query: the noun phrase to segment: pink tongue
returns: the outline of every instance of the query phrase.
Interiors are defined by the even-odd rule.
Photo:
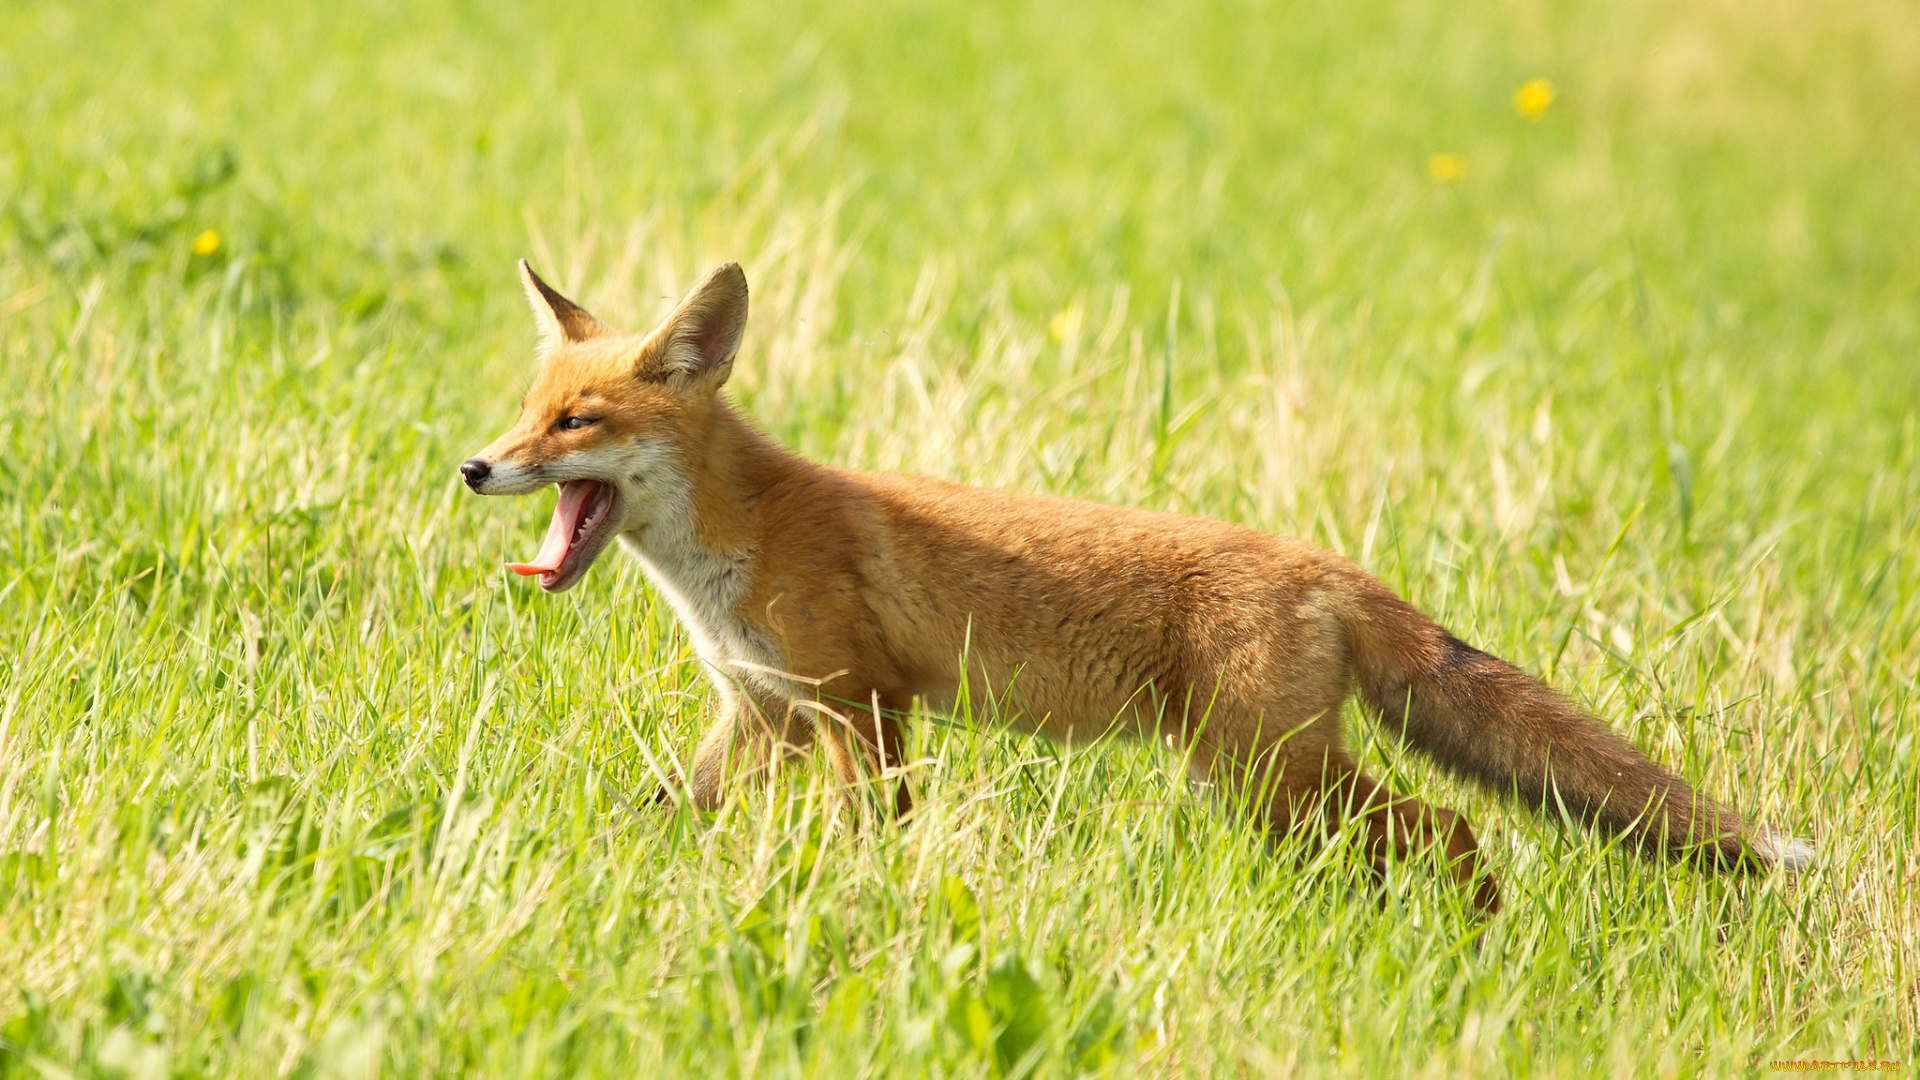
[[[508,569],[524,576],[557,571],[568,553],[573,534],[585,513],[592,496],[598,492],[599,485],[597,481],[581,480],[562,483],[559,487],[559,496],[553,516],[539,552],[532,561],[524,563],[508,563]]]

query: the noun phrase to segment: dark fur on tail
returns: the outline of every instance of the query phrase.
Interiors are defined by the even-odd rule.
[[[1578,708],[1548,686],[1505,661],[1467,645],[1376,584],[1347,618],[1362,697],[1392,731],[1451,771],[1553,817],[1562,814],[1621,838],[1643,852],[1728,869],[1759,864],[1747,825],[1737,813],[1695,792],[1685,781],[1656,765],[1604,722]]]

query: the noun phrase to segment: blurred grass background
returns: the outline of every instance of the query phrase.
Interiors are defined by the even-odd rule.
[[[1741,1074],[1772,1059],[1911,1059],[1920,1013],[1913,837],[1920,834],[1916,667],[1920,667],[1920,15],[1910,3],[1179,5],[778,5],[19,3],[0,12],[0,810],[0,1072],[28,1075],[838,1075]],[[618,559],[562,599],[533,594],[499,567],[534,546],[549,506],[463,497],[452,468],[512,417],[533,337],[511,266],[522,255],[610,322],[638,330],[714,262],[742,260],[755,295],[735,396],[769,431],[815,458],[1232,518],[1343,550],[1474,641],[1544,673],[1690,776],[1823,845],[1820,868],[1799,880],[1710,881],[1633,862],[1461,790],[1384,744],[1373,765],[1472,814],[1508,883],[1509,909],[1477,940],[1451,892],[1415,872],[1374,905],[1337,851],[1277,859],[1146,748],[1072,754],[929,717],[920,730],[922,815],[854,837],[815,773],[710,817],[635,807],[697,730],[709,696],[669,615]],[[1529,118],[1514,94],[1540,77],[1556,95]]]

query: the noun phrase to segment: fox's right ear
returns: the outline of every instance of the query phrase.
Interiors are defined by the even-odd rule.
[[[708,273],[654,334],[655,346],[642,355],[645,374],[717,389],[725,383],[742,339],[748,315],[748,285],[739,263],[729,262]]]
[[[533,271],[524,258],[518,265],[523,286],[539,326],[544,345],[549,348],[560,345],[577,343],[613,333],[611,329],[552,288]]]

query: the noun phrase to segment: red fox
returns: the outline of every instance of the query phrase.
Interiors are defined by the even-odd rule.
[[[649,335],[619,334],[549,287],[522,261],[519,272],[544,337],[540,366],[513,427],[459,468],[473,492],[515,496],[557,485],[558,505],[537,556],[509,566],[554,593],[572,587],[616,537],[683,622],[719,696],[718,717],[696,746],[685,788],[696,806],[717,807],[728,780],[818,744],[842,780],[898,776],[902,719],[917,699],[934,711],[950,709],[963,691],[1002,695],[1017,727],[1063,741],[1118,733],[1167,741],[1185,756],[1187,774],[1252,806],[1268,830],[1332,832],[1358,818],[1371,865],[1436,849],[1482,913],[1497,911],[1500,893],[1462,816],[1391,791],[1359,770],[1344,745],[1341,711],[1352,690],[1393,734],[1454,772],[1542,812],[1568,815],[1644,851],[1723,869],[1806,866],[1813,846],[1743,819],[1653,763],[1608,726],[1514,666],[1463,643],[1346,559],[1303,543],[1224,522],[811,464],[759,433],[721,396],[747,324],[748,285],[737,263],[718,267]],[[900,782],[895,809],[911,806]]]

